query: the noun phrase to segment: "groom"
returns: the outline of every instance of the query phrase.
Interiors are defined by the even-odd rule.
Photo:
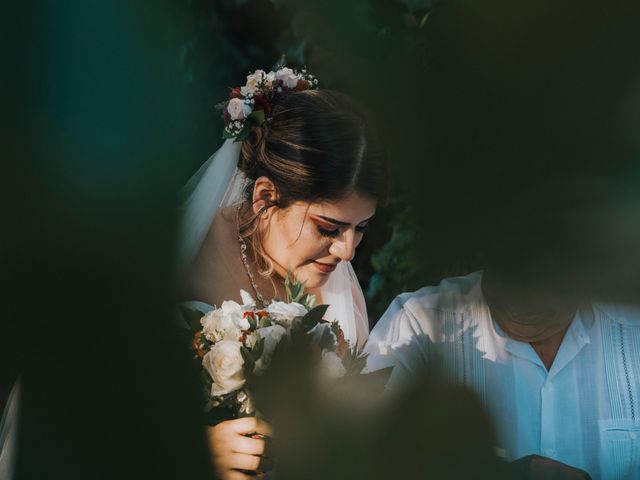
[[[627,308],[564,298],[560,299],[516,287],[487,273],[477,272],[466,276],[446,279],[437,286],[399,295],[375,327],[366,346],[369,371],[391,366],[395,367],[386,388],[395,392],[424,378],[428,369],[442,376],[446,381],[464,385],[475,391],[492,416],[501,444],[496,448],[506,460],[527,464],[530,472],[542,468],[574,473],[575,478],[589,478],[582,470],[597,478],[640,478],[640,312]]]

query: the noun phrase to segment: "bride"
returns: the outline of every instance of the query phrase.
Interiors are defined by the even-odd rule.
[[[290,271],[323,303],[331,305],[324,318],[338,321],[350,343],[361,347],[369,334],[364,298],[350,263],[376,208],[376,202],[384,188],[384,180],[380,173],[380,154],[357,106],[349,97],[334,91],[317,89],[317,80],[305,72],[282,68],[268,73],[259,70],[248,76],[246,86],[232,89],[229,101],[222,104],[226,141],[185,186],[185,200],[183,204],[180,261],[184,282],[182,298],[202,300],[210,305],[219,305],[225,300],[241,301],[240,290],[248,291],[264,306],[276,297],[285,298],[284,279]],[[264,471],[268,461],[265,440],[246,436],[253,433],[270,436],[269,424],[254,418],[243,418],[224,422],[208,429],[216,474],[223,479],[249,478],[248,473]]]

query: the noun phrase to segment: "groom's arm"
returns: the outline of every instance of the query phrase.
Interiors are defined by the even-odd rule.
[[[370,335],[364,350],[368,354],[366,371],[370,372],[389,367],[393,367],[387,386],[387,390],[397,390],[419,379],[426,368],[427,350],[428,341],[424,326],[405,306],[405,296],[398,296],[392,303],[373,329]]]

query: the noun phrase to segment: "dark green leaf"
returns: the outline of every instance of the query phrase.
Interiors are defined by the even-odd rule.
[[[253,357],[250,350],[243,346],[241,346],[240,349],[244,362],[243,368],[245,373],[245,377],[247,377],[253,372],[255,364]]]
[[[253,331],[254,330],[257,328],[257,322],[255,317],[254,314],[250,314],[252,315],[247,315],[247,317],[246,317],[250,325],[250,327]]]
[[[302,319],[302,323],[308,331],[319,323],[322,319],[330,305],[318,305],[307,313]]]
[[[179,305],[179,309],[181,313],[183,318],[189,327],[194,333],[201,330],[202,326],[200,322],[201,319],[204,315],[204,313],[198,310],[187,307],[183,305]]]
[[[263,353],[265,340],[261,337],[262,338],[258,339],[253,349],[252,348],[253,357],[256,361],[260,359]]]
[[[255,110],[246,118],[251,121],[256,125],[261,125],[265,120],[265,114],[263,110]]]

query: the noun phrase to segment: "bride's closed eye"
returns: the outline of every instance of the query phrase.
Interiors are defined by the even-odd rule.
[[[340,232],[340,228],[330,229],[324,228],[319,225],[317,225],[318,232],[323,236],[331,238],[335,238],[339,236]]]
[[[323,236],[331,238],[335,238],[339,236],[341,232],[340,233],[340,228],[331,229],[325,228],[317,224],[317,228],[320,234]],[[368,223],[363,225],[359,225],[354,228],[359,233],[364,234],[368,227]]]

